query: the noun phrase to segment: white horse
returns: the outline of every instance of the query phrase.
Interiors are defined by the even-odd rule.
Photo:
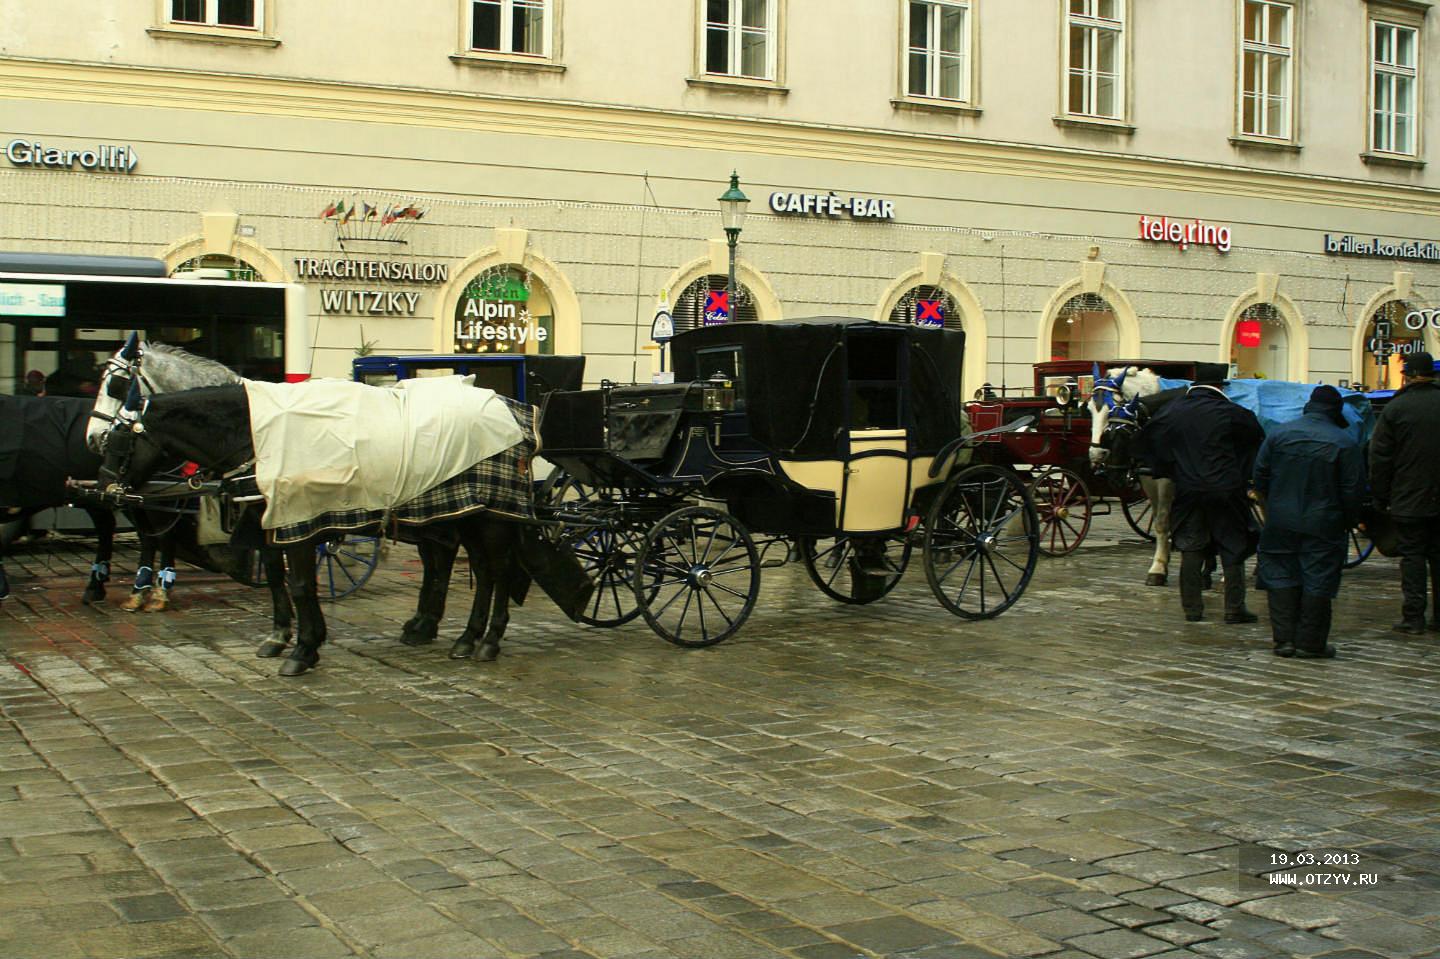
[[[1147,412],[1139,399],[1162,392],[1160,377],[1151,370],[1134,367],[1110,369],[1102,378],[1097,365],[1094,385],[1089,403],[1092,422],[1090,457],[1092,468],[1129,469],[1132,464],[1132,449]],[[1155,552],[1145,585],[1166,586],[1171,553],[1170,524],[1175,488],[1173,481],[1142,475],[1140,479],[1143,490],[1152,507]]]

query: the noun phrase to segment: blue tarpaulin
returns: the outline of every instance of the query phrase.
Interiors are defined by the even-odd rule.
[[[1256,379],[1235,379],[1227,382],[1223,391],[1233,401],[1254,413],[1267,433],[1279,425],[1299,418],[1316,384]],[[1369,401],[1363,393],[1339,387],[1343,402],[1343,412],[1353,434],[1362,445],[1367,443],[1374,428],[1375,418]],[[1189,386],[1191,381],[1160,378],[1162,390]]]

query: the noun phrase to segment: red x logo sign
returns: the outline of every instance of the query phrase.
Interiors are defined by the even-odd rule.
[[[940,300],[917,300],[917,322],[932,321],[943,324],[943,315],[942,304]]]
[[[729,295],[728,291],[712,291],[708,293],[705,309],[706,313],[719,313],[728,315],[729,311]]]

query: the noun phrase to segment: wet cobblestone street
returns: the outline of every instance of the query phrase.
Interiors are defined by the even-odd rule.
[[[453,662],[445,656],[469,606],[468,582],[457,575],[440,643],[413,650],[395,641],[414,604],[420,569],[413,549],[394,546],[364,590],[326,609],[331,634],[316,672],[290,680],[252,652],[269,627],[267,594],[185,570],[171,612],[122,613],[130,552],[122,542],[108,606],[81,607],[83,544],[42,542],[8,560],[16,592],[0,610],[0,957],[315,956],[667,959],[1070,957],[1424,957],[1440,952],[1440,635],[1399,636],[1397,563],[1377,556],[1347,575],[1334,620],[1338,660],[1309,663],[1272,657],[1267,626],[1221,625],[1219,591],[1207,592],[1208,622],[1183,624],[1175,590],[1143,587],[1150,548],[1120,534],[1112,517],[1075,556],[1042,562],[1021,604],[992,622],[962,622],[936,605],[917,563],[893,595],[871,607],[841,607],[817,592],[799,565],[767,570],[759,608],[738,636],[710,650],[678,650],[637,622],[610,632],[572,625],[538,592],[515,614],[497,663]],[[1378,885],[1287,887],[1242,880],[1239,858],[1318,850],[1358,856],[1347,874],[1380,874]]]

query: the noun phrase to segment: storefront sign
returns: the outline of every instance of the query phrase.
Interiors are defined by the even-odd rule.
[[[730,320],[730,314],[729,295],[728,291],[708,291],[704,313],[704,325],[708,326],[725,324]]]
[[[1440,310],[1432,309],[1424,309],[1410,311],[1403,320],[1407,329],[1413,331],[1421,330],[1427,325],[1435,329],[1440,329]]]
[[[303,280],[350,280],[390,282],[402,284],[441,284],[449,281],[450,267],[446,263],[351,259],[294,258],[297,276]],[[415,292],[370,289],[321,289],[321,310],[333,314],[352,314],[413,316],[417,314],[421,293]]]
[[[846,212],[854,219],[893,220],[895,215],[893,200],[853,196],[841,197],[832,192],[824,194],[775,192],[770,195],[769,204],[772,211],[783,214],[807,214],[837,217]]]
[[[651,339],[654,343],[663,344],[669,342],[674,336],[674,326],[672,314],[668,308],[662,305],[657,311],[652,322]]]
[[[915,324],[923,328],[942,329],[944,325],[944,305],[942,300],[932,300],[918,299],[916,303],[916,309]]]
[[[1440,243],[1421,241],[1386,241],[1379,238],[1362,239],[1351,235],[1336,236],[1324,234],[1324,250],[1325,254],[1361,257],[1440,262]]]
[[[1257,320],[1240,320],[1236,326],[1236,342],[1240,347],[1254,348],[1260,346],[1262,337],[1261,322]]]
[[[1383,339],[1379,337],[1374,337],[1367,341],[1367,350],[1376,356],[1404,355],[1425,351],[1425,345],[1420,338],[1392,341]]]
[[[471,299],[466,302],[462,316],[456,320],[456,340],[482,340],[493,343],[506,344],[513,343],[523,351],[525,344],[532,339],[539,344],[548,340],[548,329],[534,324],[529,310],[512,301],[500,302],[481,299]]]
[[[1139,239],[1157,242],[1167,242],[1177,245],[1182,251],[1193,245],[1211,246],[1222,252],[1228,252],[1232,245],[1231,227],[1207,224],[1197,219],[1189,222],[1172,221],[1165,217],[1154,218],[1143,215],[1139,218]]]
[[[7,283],[0,283],[0,315],[9,316],[62,317],[66,316],[66,288],[62,285]]]
[[[132,173],[138,163],[138,156],[133,147],[107,144],[81,150],[47,147],[41,142],[16,139],[7,144],[5,154],[11,164],[20,167],[59,169],[74,169],[77,164],[85,171]]]

